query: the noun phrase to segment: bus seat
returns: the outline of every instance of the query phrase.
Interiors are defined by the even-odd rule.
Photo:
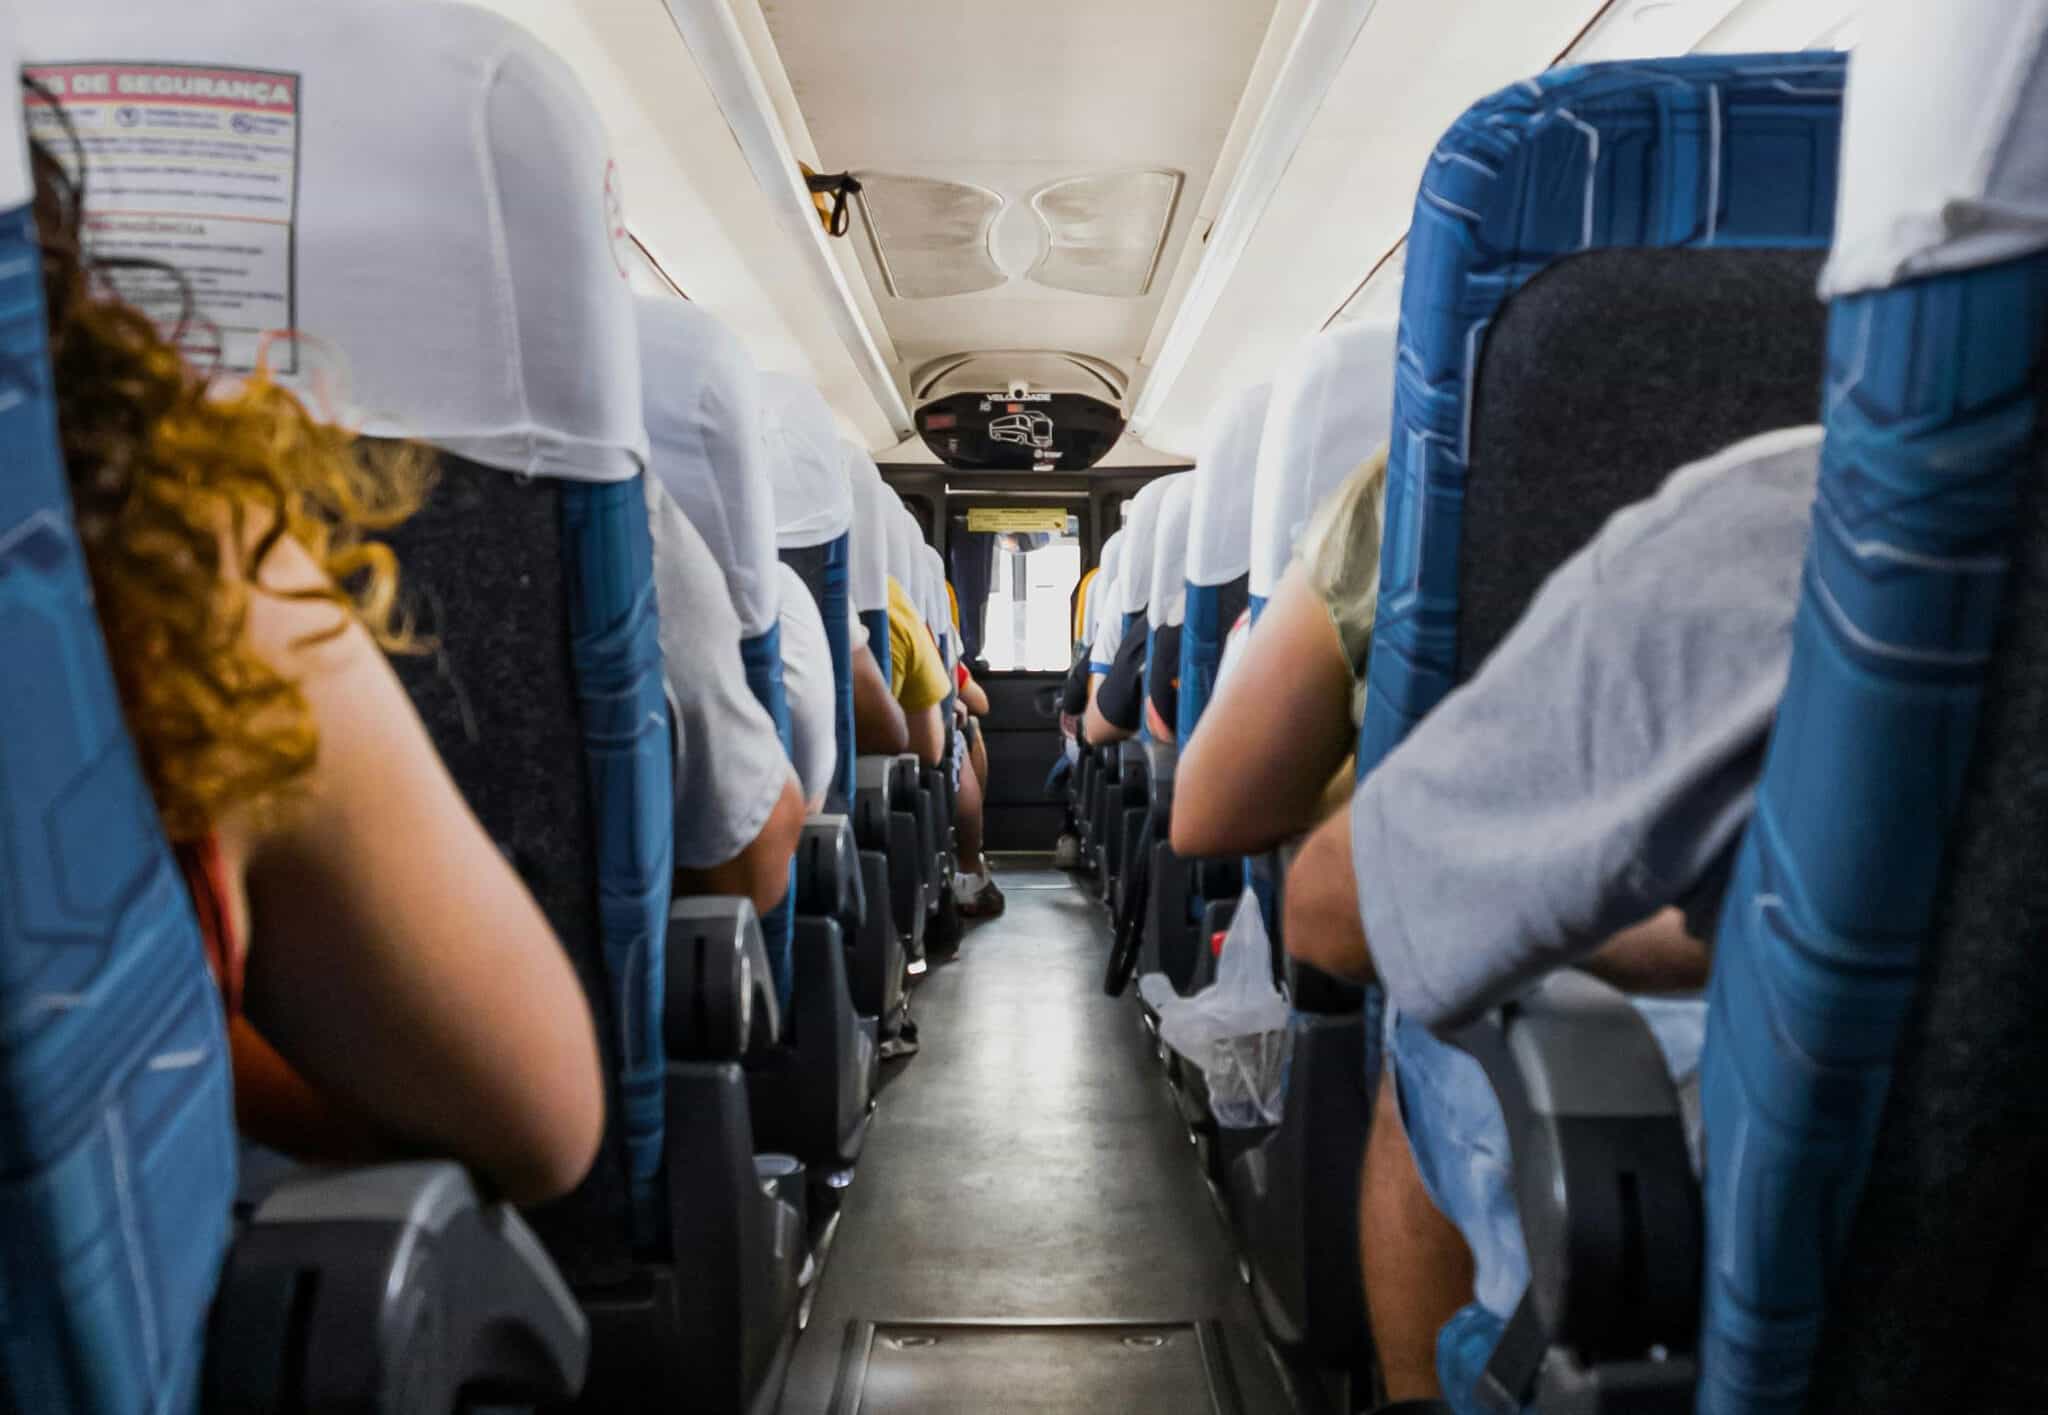
[[[886,836],[879,837],[872,847],[859,843],[859,813],[852,796],[848,798],[848,818],[856,831],[856,882],[866,903],[855,921],[848,961],[854,1000],[862,1015],[876,1017],[880,1033],[890,1036],[900,1032],[904,1006],[904,943],[886,907],[890,889]],[[851,443],[841,444],[854,495],[854,519],[851,534],[850,600],[866,633],[869,649],[885,681],[890,671],[890,647],[887,622],[888,535],[886,515],[895,500],[868,453]],[[861,773],[856,763],[854,796],[861,790]]]
[[[887,588],[893,545],[890,520],[900,502],[881,475],[872,457],[861,449],[849,447],[849,461],[856,488],[855,525],[856,555],[861,567],[855,575],[855,608],[861,623],[867,631],[869,648],[885,681],[893,668],[887,620]]]
[[[1509,631],[1547,575],[1586,542],[1612,512],[1651,493],[1674,469],[1757,433],[1810,421],[1820,375],[1823,318],[1810,294],[1832,226],[1840,127],[1841,55],[1709,56],[1561,68],[1483,100],[1448,130],[1417,198],[1404,291],[1383,561],[1359,768],[1369,773],[1417,719],[1476,668]],[[1489,1353],[1475,1349],[1442,1373],[1455,1405],[1473,1409],[1493,1381],[1520,1395],[1547,1343],[1529,1329],[1567,1330],[1583,1355],[1642,1400],[1666,1399],[1689,1379],[1699,1247],[1684,1146],[1675,1129],[1646,1114],[1613,1143],[1638,1184],[1635,1203],[1585,1201],[1586,1246],[1559,1249],[1545,1220],[1530,1220],[1531,1296],[1492,1354],[1502,1370],[1479,1372]],[[1548,1280],[1568,1261],[1606,1274],[1576,1291],[1577,1308],[1560,1315]],[[1671,1359],[1645,1364],[1651,1329]],[[1531,1185],[1544,1166],[1517,1160],[1518,1180]]]
[[[1369,320],[1333,327],[1302,342],[1276,373],[1258,448],[1250,515],[1251,527],[1248,602],[1255,620],[1284,574],[1313,513],[1358,465],[1389,440],[1395,371],[1396,327],[1392,320]]]
[[[1102,789],[1102,769],[1106,754],[1098,748],[1086,746],[1084,734],[1075,771],[1071,775],[1069,791],[1080,848],[1078,870],[1085,875],[1100,870],[1099,841],[1096,829],[1096,817]],[[1122,551],[1123,537],[1120,529],[1112,533],[1101,546],[1088,584],[1082,628],[1083,642],[1077,646],[1077,654],[1089,654],[1088,676],[1107,672],[1108,665],[1095,662],[1094,647],[1105,621],[1104,608],[1115,601],[1117,569]]]
[[[793,1154],[812,1167],[821,1200],[828,1202],[845,1184],[865,1140],[878,1039],[878,1018],[863,1019],[855,1011],[848,978],[847,939],[838,919],[797,912],[794,886],[788,905],[795,919],[788,1045],[748,1060],[748,1080],[754,1123],[760,1143]],[[851,803],[853,748],[849,574],[854,496],[831,411],[815,387],[789,375],[760,376],[766,466],[780,559],[795,569],[818,603],[832,653],[840,768],[834,793]]]
[[[1122,613],[1125,636],[1137,631],[1150,603],[1155,533],[1160,508],[1171,478],[1161,477],[1147,482],[1131,501],[1122,533],[1126,536],[1119,575],[1120,596],[1114,611]],[[1148,768],[1142,752],[1119,743],[1117,775],[1121,790],[1115,793],[1106,824],[1109,836],[1103,883],[1105,899],[1114,910],[1120,906],[1122,885],[1149,806]]]
[[[931,915],[927,932],[928,950],[943,956],[956,950],[965,932],[955,892],[957,796],[959,773],[968,767],[962,756],[963,738],[953,728],[955,704],[958,696],[955,670],[960,660],[960,636],[954,624],[944,557],[936,548],[920,540],[917,547],[919,565],[916,596],[920,611],[939,646],[948,691],[940,709],[945,726],[941,761],[936,767],[921,767],[922,788],[931,806],[932,833],[928,843],[937,887],[931,898]]]
[[[766,373],[761,376],[762,406],[776,521],[776,541],[781,559],[797,571],[816,598],[832,653],[834,677],[840,699],[836,725],[839,764],[834,786],[842,801],[851,800],[854,782],[854,746],[849,583],[855,500],[830,406],[812,384],[788,374]]]
[[[870,649],[885,678],[890,670],[890,648],[887,627],[889,538],[887,516],[897,502],[872,458],[861,446],[842,442],[842,451],[854,493],[854,512],[850,596],[856,616],[867,631]]]
[[[2048,5],[2035,1],[1953,13],[1875,6],[1850,67],[1837,241],[1821,287],[1831,302],[1822,464],[1788,685],[1718,932],[1703,1078],[1708,1262],[1699,1409],[1892,1408],[1910,1387],[1951,1408],[2037,1408],[2048,1395],[2039,1358],[2039,1125],[2041,1071],[2040,960],[2040,764],[2043,579],[2041,403],[2048,315],[2048,189],[2040,142],[2048,123]],[[1832,1338],[1813,1406],[1799,1399],[1819,1326]],[[1916,1272],[1936,1286],[1902,1286]]]
[[[482,1204],[459,1166],[430,1162],[287,1176],[240,1225],[232,1225],[237,1165],[227,1041],[190,903],[129,740],[96,617],[55,433],[41,272],[18,99],[0,128],[0,461],[0,655],[17,670],[0,674],[0,705],[10,726],[0,746],[0,1002],[10,1019],[0,1061],[5,1127],[0,1269],[0,1409],[104,1415],[201,1409],[368,1408],[381,1387],[398,1386],[447,1405],[471,1382],[512,1399],[565,1400],[582,1384],[589,1327],[520,1217],[505,1206]],[[12,6],[0,15],[0,51],[7,70],[109,51],[108,35],[135,33],[105,6],[38,6],[18,26]],[[210,50],[227,61],[278,45],[275,33]],[[165,37],[140,36],[151,55],[175,64],[182,51]],[[434,1310],[440,1326],[413,1326],[405,1313]],[[240,31],[264,28],[244,10]],[[280,1320],[293,1294],[295,1323]]]
[[[756,1154],[744,1062],[776,1048],[784,1028],[751,900],[700,896],[675,900],[665,941],[667,995],[663,1028],[672,1058],[665,1095],[674,1160],[668,1172],[678,1280],[626,1283],[584,1294],[597,1333],[592,1374],[580,1410],[658,1412],[685,1401],[694,1409],[739,1413],[772,1405],[780,1392],[792,1344],[806,1246],[806,1167],[786,1154]]]
[[[861,789],[869,794],[867,804],[856,809],[857,828],[870,833],[863,836],[866,849],[887,850],[891,906],[912,975],[926,971],[926,921],[936,904],[937,879],[933,864],[937,834],[930,801],[923,787],[921,764],[915,755],[907,753],[896,759],[900,766],[871,761],[861,764]],[[885,484],[879,501],[885,539],[885,572],[915,604],[922,540],[914,518]],[[887,614],[879,624],[884,647],[877,666],[889,662]]]
[[[1201,966],[1210,956],[1197,937],[1198,918],[1190,864],[1172,851],[1168,836],[1179,744],[1154,737],[1148,726],[1140,733],[1146,764],[1146,807],[1151,817],[1151,840],[1144,930],[1136,966],[1142,999],[1147,989],[1141,980],[1155,973],[1163,974],[1178,994],[1191,991],[1202,982]],[[1147,706],[1153,699],[1152,687],[1160,678],[1177,678],[1183,661],[1180,646],[1188,600],[1186,573],[1191,507],[1197,477],[1190,472],[1166,476],[1153,527],[1144,683]]]
[[[750,688],[769,714],[787,752],[791,743],[791,722],[782,673],[779,613],[781,587],[776,572],[774,504],[760,434],[759,375],[739,340],[708,314],[686,301],[642,295],[635,301],[641,351],[643,401],[650,445],[649,474],[656,477],[704,540],[722,572],[740,622],[742,659]],[[789,1007],[793,974],[794,907],[788,895],[760,923],[783,1008]],[[694,809],[690,802],[678,801],[679,813]]]
[[[1212,413],[1194,473],[1185,570],[1185,625],[1181,644],[1177,734],[1183,743],[1190,739],[1213,693],[1226,635],[1248,604],[1258,454],[1269,420],[1272,385],[1263,383],[1226,400]]]
[[[1254,623],[1284,575],[1314,512],[1362,462],[1387,443],[1391,420],[1397,328],[1390,318],[1336,326],[1303,341],[1277,372],[1258,448],[1251,504],[1251,540],[1247,601]],[[1246,860],[1247,881],[1260,901],[1277,950],[1284,911],[1285,873],[1275,853],[1269,852]]]
[[[603,125],[566,65],[517,26],[467,6],[364,2],[311,17],[285,0],[248,4],[190,4],[143,25],[120,4],[49,6],[50,52],[104,61],[113,35],[149,61],[294,73],[327,96],[300,137],[292,325],[317,334],[270,350],[281,374],[372,436],[413,436],[438,452],[439,472],[427,507],[389,538],[438,652],[393,663],[469,806],[526,879],[589,993],[610,1075],[607,1142],[582,1187],[531,1217],[593,1318],[592,1390],[601,1390],[648,1333],[702,1367],[693,1390],[757,1379],[711,1331],[669,1325],[695,1236],[719,1218],[686,1201],[679,1185],[705,1168],[753,1165],[751,1137],[729,1152],[670,1141],[670,1118],[718,1105],[745,1110],[738,1070],[665,1065],[665,938],[672,867],[672,769],[642,485],[648,445],[616,169],[607,159]],[[744,1262],[794,1271],[802,1254],[753,1247]],[[794,1308],[773,1314],[765,1339],[786,1342]]]

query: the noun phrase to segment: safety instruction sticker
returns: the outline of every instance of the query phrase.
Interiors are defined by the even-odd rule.
[[[32,134],[66,162],[82,151],[88,195],[87,246],[119,290],[173,332],[194,358],[211,367],[246,373],[265,357],[275,373],[297,373],[294,342],[273,337],[297,329],[296,249],[302,87],[297,74],[239,68],[137,63],[80,63],[26,68],[49,98],[30,92],[28,115]],[[75,149],[62,120],[77,134]]]

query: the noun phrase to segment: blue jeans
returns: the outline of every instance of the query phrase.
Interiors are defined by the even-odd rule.
[[[1514,1196],[1509,1140],[1499,1103],[1478,1062],[1411,1020],[1397,1015],[1386,1032],[1403,1123],[1421,1180],[1433,1204],[1463,1235],[1475,1263],[1475,1302],[1444,1328],[1438,1348],[1439,1373],[1450,1404],[1462,1413],[1471,1409],[1470,1393],[1529,1283],[1529,1263]],[[1703,999],[1632,999],[1648,1022],[1674,1079],[1682,1083],[1696,1076],[1704,1037],[1705,1005]]]

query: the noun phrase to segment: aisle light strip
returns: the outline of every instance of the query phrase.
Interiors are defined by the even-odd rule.
[[[757,182],[808,265],[826,303],[827,313],[894,434],[905,441],[915,435],[913,422],[894,375],[860,313],[856,299],[829,247],[793,150],[726,0],[666,0],[667,10],[719,106]]]
[[[1314,0],[1302,21],[1212,227],[1202,256],[1131,416],[1131,429],[1141,440],[1204,333],[1213,312],[1296,152],[1378,0]]]

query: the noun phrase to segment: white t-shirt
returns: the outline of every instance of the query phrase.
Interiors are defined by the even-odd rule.
[[[806,801],[816,806],[829,790],[837,764],[836,695],[830,651],[820,611],[803,578],[787,564],[780,564],[782,580],[780,624],[784,680],[792,727],[792,756]]]
[[[793,773],[772,720],[747,683],[741,652],[741,626],[723,574],[708,546],[656,478],[645,479],[665,681],[676,733],[675,790],[675,862],[680,868],[707,869],[732,860],[760,834]]]

